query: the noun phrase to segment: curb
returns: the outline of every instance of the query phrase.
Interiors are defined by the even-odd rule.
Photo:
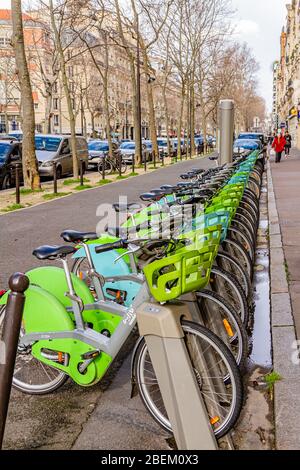
[[[273,184],[270,161],[267,165],[268,198],[270,249],[271,305],[271,321],[274,371],[280,375],[283,379],[275,383],[274,388],[275,437],[277,450],[298,450],[300,446],[300,374],[299,359],[297,362],[297,350],[296,333],[292,310],[292,306],[285,266],[285,257],[283,248],[281,232]],[[293,362],[293,354],[296,360]]]

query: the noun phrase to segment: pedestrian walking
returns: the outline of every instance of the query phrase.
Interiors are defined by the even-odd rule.
[[[282,154],[285,148],[286,144],[286,140],[284,136],[282,134],[280,130],[279,130],[272,144],[272,148],[275,150],[276,154],[275,164],[276,163],[280,163],[281,161]]]
[[[292,138],[288,131],[289,130],[286,130],[285,135],[286,144],[285,147],[285,156],[287,159],[290,154],[290,150],[292,145]]]

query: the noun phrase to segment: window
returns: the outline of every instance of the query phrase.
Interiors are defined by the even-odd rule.
[[[57,82],[54,82],[53,85],[53,93],[57,93],[58,91],[58,89]]]
[[[74,93],[75,87],[75,86],[74,82],[70,82],[69,86],[70,92]]]
[[[74,72],[73,67],[74,66],[69,66],[68,69],[68,75],[69,77],[73,77]]]
[[[54,122],[54,126],[59,126],[59,116],[58,115],[54,115],[53,118]]]
[[[75,110],[75,99],[73,99],[75,98],[71,99],[72,107],[73,110]]]
[[[10,44],[10,39],[6,37],[0,37],[0,47],[8,47]]]
[[[54,110],[58,110],[58,98],[54,98],[53,101],[53,108]]]
[[[34,103],[34,109],[38,109],[38,105],[39,107],[38,103]]]

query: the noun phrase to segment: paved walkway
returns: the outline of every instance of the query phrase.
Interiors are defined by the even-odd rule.
[[[281,232],[282,236],[282,240],[286,263],[286,268],[292,302],[293,313],[296,329],[298,339],[300,339],[300,151],[294,150],[288,160],[283,158],[281,163],[276,165],[272,158],[271,160],[272,176]]]

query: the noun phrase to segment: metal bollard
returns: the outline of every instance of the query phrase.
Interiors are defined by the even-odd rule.
[[[153,164],[154,168],[156,168],[156,152],[154,151],[152,152]]]
[[[5,359],[3,364],[0,362],[0,440],[0,450],[2,447],[3,439],[7,415],[11,390],[14,369],[19,337],[25,298],[24,292],[26,291],[29,285],[29,279],[23,273],[16,273],[9,278],[9,287],[11,291],[8,298],[1,337],[1,345],[4,345]]]
[[[135,155],[133,155],[132,158],[132,173],[135,173]]]
[[[83,161],[84,160],[80,159],[80,186],[83,186],[84,184],[83,163]]]
[[[53,178],[54,190],[54,194],[57,194],[58,193],[57,186],[57,165],[56,161],[53,161]]]
[[[164,152],[162,149],[161,154],[161,165],[164,166]]]
[[[221,164],[232,163],[233,159],[233,146],[234,124],[234,100],[221,100],[219,105],[220,133],[220,154]]]
[[[19,163],[16,163],[15,167],[16,181],[16,204],[20,205],[20,178],[19,171],[21,167]]]
[[[106,157],[105,154],[102,158],[102,180],[105,180],[105,171],[106,161]]]
[[[191,315],[186,304],[180,302],[164,305],[146,302],[137,309],[137,316],[140,335],[144,336],[159,385],[165,407],[172,426],[173,433],[179,450],[217,450],[217,444],[199,388],[184,341],[184,335],[181,325],[181,317],[191,320]]]
[[[146,173],[147,169],[147,163],[146,152],[144,155],[144,170]]]
[[[116,160],[118,167],[119,178],[121,179],[122,173],[122,157],[120,153],[116,158]]]

